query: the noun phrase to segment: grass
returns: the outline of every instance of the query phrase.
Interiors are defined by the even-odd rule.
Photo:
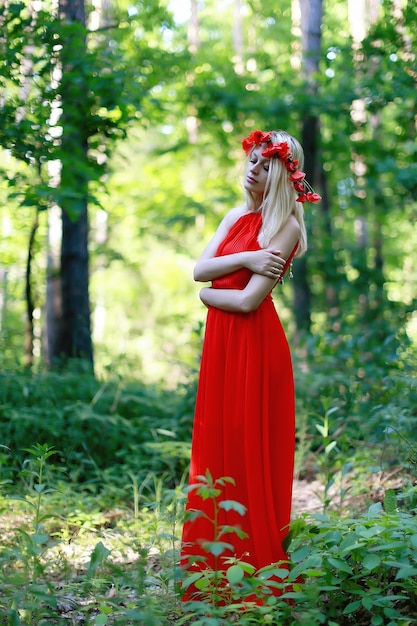
[[[296,470],[300,486],[316,485],[319,505],[309,514],[299,513],[292,524],[288,578],[282,581],[284,596],[265,598],[266,572],[254,572],[250,566],[235,561],[221,574],[230,586],[230,601],[222,606],[212,602],[195,603],[185,607],[181,601],[181,574],[178,561],[196,379],[174,392],[114,377],[104,382],[76,372],[0,371],[0,621],[4,626],[104,625],[113,626],[220,626],[237,622],[243,626],[255,624],[350,626],[409,626],[417,623],[417,533],[416,528],[417,498],[417,390],[414,360],[393,350],[388,364],[382,351],[364,363],[360,349],[345,345],[339,350],[323,339],[323,346],[315,345],[310,356],[295,352],[298,424]],[[262,605],[239,602],[251,584],[264,598]],[[218,578],[207,574],[205,586]],[[346,349],[350,366],[346,370]]]
[[[72,624],[168,626],[172,624],[217,625],[234,623],[238,619],[241,624],[293,624],[299,622],[345,626],[355,621],[360,626],[386,624],[407,626],[417,621],[417,533],[415,523],[417,487],[404,478],[402,490],[386,489],[384,504],[373,505],[353,519],[345,508],[340,516],[340,492],[335,494],[332,507],[323,506],[323,512],[297,518],[292,526],[291,567],[288,580],[294,587],[287,595],[292,601],[271,598],[261,606],[248,604],[243,615],[240,608],[243,576],[235,577],[240,564],[232,563],[229,575],[232,594],[226,608],[202,602],[190,604],[186,613],[181,598],[178,555],[184,497],[184,480],[170,489],[163,478],[149,473],[141,483],[131,479],[131,498],[113,501],[114,507],[108,508],[109,494],[92,493],[90,486],[64,482],[53,474],[54,449],[38,444],[27,450],[19,493],[4,492],[0,500],[1,535],[0,614],[7,625],[37,625]],[[253,585],[254,573],[245,566],[245,584]],[[304,585],[297,584],[300,573],[304,578]],[[352,474],[348,480],[354,488]],[[259,577],[255,582],[259,590]]]
[[[42,482],[45,456],[54,452],[46,446],[37,445],[31,450],[34,480],[32,487],[25,496],[15,495],[3,496],[1,500],[1,562],[0,613],[7,616],[7,624],[120,624],[139,623],[154,624],[171,623],[171,615],[179,610],[177,560],[177,526],[180,515],[176,513],[183,494],[182,489],[162,490],[162,480],[154,477],[149,489],[142,488],[140,508],[135,508],[132,487],[132,503],[124,502],[120,508],[105,509],[93,494],[74,485],[60,482],[51,487]]]

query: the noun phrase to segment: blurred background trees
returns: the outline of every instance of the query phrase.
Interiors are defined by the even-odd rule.
[[[275,289],[274,296],[292,347],[297,401],[297,435],[294,495],[303,511],[313,512],[303,490],[321,495],[322,511],[335,511],[335,519],[305,527],[306,559],[297,556],[296,567],[320,563],[320,579],[314,574],[306,620],[371,623],[413,617],[416,609],[411,582],[415,573],[415,547],[402,541],[405,518],[411,529],[417,506],[417,350],[417,277],[416,42],[417,4],[411,0],[124,0],[3,0],[0,6],[0,516],[4,527],[0,579],[0,609],[14,622],[55,620],[74,597],[74,620],[131,620],[155,624],[161,610],[172,624],[177,611],[174,541],[181,528],[180,496],[188,471],[196,382],[205,316],[192,275],[193,265],[224,214],[242,200],[242,138],[255,128],[289,130],[305,144],[307,177],[324,199],[319,205],[305,205],[309,239],[309,253],[295,262],[294,279]],[[369,541],[354,557],[355,578],[346,573],[345,523],[351,534]],[[46,534],[39,530],[39,508],[32,531],[29,510],[17,509],[17,493],[44,506]],[[120,553],[130,561],[102,570],[110,536],[120,536]],[[85,575],[81,571],[79,554],[87,530],[95,547]],[[163,543],[170,545],[162,550],[159,594],[154,547]],[[38,466],[51,447],[53,455],[41,482]],[[76,562],[55,547],[60,540],[71,545]],[[382,516],[382,494],[389,496],[390,506]],[[338,580],[330,601],[328,582]]]
[[[52,363],[61,359],[86,359],[98,373],[123,364],[134,367],[135,375],[145,382],[162,380],[172,386],[185,379],[197,362],[205,313],[192,280],[192,266],[226,210],[241,201],[241,138],[255,128],[285,128],[302,140],[306,150],[308,178],[323,196],[321,205],[305,206],[310,238],[310,253],[295,264],[295,280],[276,292],[279,310],[293,339],[302,347],[314,338],[339,346],[358,338],[364,360],[373,358],[383,344],[416,341],[416,149],[415,2],[403,0],[364,3],[285,0],[275,7],[265,0],[141,2],[95,2],[92,7],[67,0],[58,6],[47,2],[4,2],[1,9],[0,144],[0,196],[1,357],[3,365]]]

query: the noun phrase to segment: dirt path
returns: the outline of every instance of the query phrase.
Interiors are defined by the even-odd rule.
[[[300,515],[304,513],[312,513],[321,512],[323,509],[323,493],[324,491],[323,484],[317,480],[310,482],[298,480],[294,480],[293,485],[292,512],[293,516]]]

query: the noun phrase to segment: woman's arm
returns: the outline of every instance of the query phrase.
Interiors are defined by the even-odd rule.
[[[261,303],[277,282],[277,277],[272,278],[254,273],[246,286],[243,290],[203,288],[200,293],[201,300],[208,306],[212,306],[226,311],[249,312],[257,309]],[[298,240],[300,232],[300,228],[298,223],[295,218],[290,220],[274,240],[273,245],[283,250],[286,256],[290,255]]]
[[[285,259],[281,257],[280,251],[275,247],[271,247],[265,250],[247,251],[216,257],[215,255],[220,244],[224,239],[235,222],[244,214],[244,210],[240,207],[230,211],[221,222],[214,236],[203,252],[194,269],[194,280],[201,282],[206,282],[240,269],[245,267],[254,273],[260,274],[271,278],[276,277],[284,267]]]
[[[210,287],[204,287],[200,292],[200,298],[205,305],[215,307],[227,311],[247,313],[257,309],[266,296],[272,289],[277,281],[277,279],[272,279],[254,273],[248,284],[243,290],[235,289],[214,289]]]

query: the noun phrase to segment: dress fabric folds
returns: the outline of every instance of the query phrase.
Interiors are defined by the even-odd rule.
[[[190,484],[197,482],[196,477],[209,471],[214,479],[226,476],[234,478],[235,485],[226,484],[220,499],[231,499],[243,504],[248,511],[242,517],[235,511],[220,510],[219,524],[239,526],[248,536],[240,540],[232,532],[221,539],[233,545],[233,550],[222,554],[216,566],[220,568],[224,556],[234,556],[254,565],[257,569],[287,558],[281,543],[287,534],[290,520],[295,440],[295,406],[293,372],[288,343],[270,293],[255,311],[248,313],[226,312],[213,307],[208,310],[195,409],[190,470]],[[201,547],[204,542],[214,540],[212,525],[202,517],[184,523],[182,540],[181,565],[192,572],[195,567],[214,567],[214,558]],[[257,238],[262,221],[261,213],[247,213],[239,218],[218,248],[217,256],[260,248]],[[243,289],[251,277],[251,272],[244,268],[213,281],[212,287],[220,289]],[[213,512],[212,500],[203,500],[193,491],[189,491],[187,510],[203,510],[211,519]],[[187,588],[184,600],[192,599],[195,588]],[[204,564],[192,563],[200,556],[204,557]]]

